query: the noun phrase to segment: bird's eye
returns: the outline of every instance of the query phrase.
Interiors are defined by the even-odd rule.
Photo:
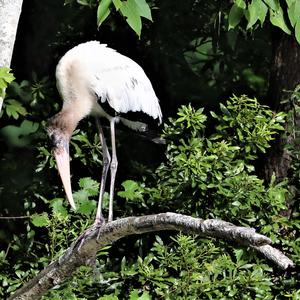
[[[56,134],[51,133],[53,134],[49,134],[48,137],[48,143],[51,148],[56,147],[57,145],[57,139],[55,135]]]

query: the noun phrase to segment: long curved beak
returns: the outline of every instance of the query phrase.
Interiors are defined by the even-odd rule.
[[[54,156],[56,160],[58,170],[64,187],[67,198],[72,208],[75,210],[76,208],[73,198],[72,193],[71,183],[70,174],[70,162],[68,144],[64,147],[57,148],[52,152],[54,152]]]

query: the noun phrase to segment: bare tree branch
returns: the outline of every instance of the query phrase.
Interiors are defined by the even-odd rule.
[[[293,262],[279,251],[269,246],[271,240],[263,235],[256,233],[254,229],[250,228],[236,226],[230,223],[221,220],[211,219],[205,220],[179,214],[171,213],[161,213],[161,214],[136,217],[131,217],[120,219],[104,225],[100,228],[92,227],[85,231],[58,260],[54,261],[34,278],[18,290],[8,300],[40,299],[48,290],[55,286],[60,284],[69,277],[79,266],[90,264],[97,252],[104,246],[112,243],[124,237],[134,234],[167,230],[181,231],[187,233],[193,233],[203,237],[210,237],[219,238],[231,241],[254,248],[280,267],[284,269],[293,266]]]
[[[276,264],[282,269],[285,270],[290,267],[293,267],[294,265],[292,261],[280,251],[275,248],[274,248],[269,245],[262,245],[264,246],[256,247],[258,246],[253,246],[253,248],[262,254],[268,259],[272,261]]]

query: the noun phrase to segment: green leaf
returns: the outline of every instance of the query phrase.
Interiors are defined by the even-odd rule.
[[[80,199],[82,200],[78,202],[78,207],[77,212],[81,213],[87,216],[90,216],[94,211],[96,207],[96,201],[92,200],[90,200],[86,198],[87,199]]]
[[[246,4],[244,0],[235,0],[234,3],[240,8],[245,9],[246,8]]]
[[[300,15],[300,1],[295,1],[295,2],[291,4],[291,5],[288,9],[288,16],[292,26],[295,27],[297,22],[299,21]],[[295,33],[297,34],[296,31]]]
[[[64,200],[60,198],[56,198],[51,201],[52,212],[54,216],[58,216],[67,217],[68,213],[66,208],[65,207],[63,203]]]
[[[142,24],[141,19],[141,17],[142,17],[146,18],[152,21],[151,9],[145,0],[130,0],[124,1],[116,0],[112,0],[116,10],[120,10],[121,14],[125,17],[127,22],[132,29],[136,32],[139,37],[141,33]]]
[[[76,203],[88,199],[89,195],[87,191],[86,190],[82,190],[81,188],[81,190],[74,192],[73,195],[74,199]]]
[[[247,31],[249,29],[257,22],[258,18],[258,2],[259,4],[260,0],[252,0],[251,4],[247,6],[249,7],[248,8],[246,16],[248,21],[247,28],[246,27]]]
[[[219,118],[217,114],[215,112],[211,111],[210,112],[211,116],[216,119],[218,119]]]
[[[14,146],[21,147],[25,146],[29,144],[30,144],[31,140],[32,139],[30,135],[38,130],[39,126],[39,124],[26,120],[24,120],[21,124],[20,126],[9,125],[4,127],[0,130],[0,134],[6,138],[7,142]]]
[[[240,23],[242,16],[243,18],[244,13],[244,9],[240,8],[238,5],[234,4],[233,5],[230,10],[228,20],[228,30],[233,29]]]
[[[270,10],[270,21],[273,25],[278,27],[282,29],[285,33],[290,34],[291,34],[291,32],[286,23],[284,18],[283,11],[281,7],[278,7],[280,8],[276,11]]]
[[[127,0],[127,1],[123,3],[123,4],[120,8],[120,10],[122,14],[126,19],[127,22],[131,28],[135,31],[138,36],[140,36],[141,32],[142,24],[141,22],[140,9],[136,3],[136,1],[134,0]]]
[[[130,296],[129,300],[138,300],[139,298],[139,291],[136,289],[135,289],[130,292]]]
[[[221,102],[220,104],[220,108],[223,114],[227,116],[230,116],[230,113],[226,107],[227,106],[224,106]]]
[[[139,15],[143,17],[152,21],[152,19],[151,10],[149,6],[145,0],[134,0],[136,4],[138,11]]]
[[[118,10],[119,10],[123,4],[124,3],[120,0],[112,0],[114,5],[117,11]]]
[[[99,3],[97,11],[97,23],[98,27],[102,24],[109,15],[110,13],[110,8],[109,8],[112,2],[112,0],[101,0]]]
[[[257,10],[258,18],[261,24],[262,26],[264,22],[268,11],[268,7],[267,6],[263,1],[259,1],[259,6],[258,4]]]
[[[18,119],[20,114],[21,115],[23,116],[27,115],[27,112],[25,107],[23,107],[21,103],[13,99],[10,99],[5,101],[5,110],[8,117],[13,117],[14,119]]]
[[[50,221],[47,213],[45,212],[41,214],[35,214],[31,216],[31,222],[32,222],[34,226],[39,227],[47,227],[50,223]]]
[[[99,189],[99,183],[91,178],[89,177],[84,177],[86,178],[81,178],[79,181],[79,186],[86,191],[89,195],[90,196],[94,196],[98,195]]]
[[[298,43],[299,45],[300,43],[300,20],[296,23],[295,30],[295,36]]]
[[[241,259],[244,253],[244,250],[242,249],[235,249],[234,252],[235,258],[236,256],[236,260],[238,263]]]
[[[0,96],[3,97],[4,97],[4,91],[7,87],[15,78],[16,77],[12,76],[14,75],[9,72],[12,70],[6,67],[0,67]]]
[[[292,4],[293,4],[299,0],[286,0],[286,2],[289,8]]]
[[[142,295],[140,297],[139,294],[139,290],[135,289],[130,292],[130,296],[129,300],[151,300],[149,293],[144,291]]]
[[[122,183],[123,188],[124,186],[125,191],[120,191],[118,192],[118,196],[125,198],[129,200],[136,200],[141,198],[141,194],[139,184],[134,181],[130,180],[126,180],[126,181]]]
[[[268,6],[270,8],[274,11],[276,11],[280,9],[281,8],[280,5],[279,0],[264,0],[264,1]]]
[[[11,69],[6,67],[0,67],[0,78],[5,80],[5,81],[9,83],[15,79],[15,77],[10,73]]]

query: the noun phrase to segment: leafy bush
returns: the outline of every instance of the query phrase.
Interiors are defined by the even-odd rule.
[[[265,300],[272,298],[270,286],[273,284],[269,275],[272,269],[266,265],[262,264],[261,265],[249,264],[247,260],[244,260],[245,255],[245,251],[241,249],[234,250],[231,257],[229,253],[224,253],[223,245],[218,245],[209,241],[180,234],[173,238],[171,243],[167,247],[159,237],[157,237],[150,254],[143,259],[139,257],[136,263],[129,268],[123,263],[120,274],[127,280],[131,278],[140,282],[141,286],[150,290],[153,298],[174,299],[250,299],[263,296]]]
[[[275,114],[254,99],[232,96],[225,105],[221,105],[219,114],[212,111],[210,115],[217,123],[213,130],[205,124],[210,121],[202,109],[195,110],[191,105],[180,107],[177,119],[170,118],[164,128],[164,137],[167,142],[166,159],[155,171],[144,177],[142,181],[126,180],[117,194],[116,209],[120,216],[168,211],[174,211],[205,218],[221,218],[237,224],[254,227],[271,238],[276,245],[292,256],[295,262],[299,262],[299,239],[295,237],[300,228],[296,209],[289,219],[281,213],[293,196],[288,189],[288,181],[277,182],[275,176],[268,185],[256,175],[254,163],[260,153],[265,153],[276,133],[283,129],[284,113]],[[162,232],[159,237],[147,236],[126,239],[100,252],[92,270],[88,267],[81,267],[72,279],[50,291],[43,299],[250,299],[273,299],[277,296],[296,299],[299,295],[296,285],[297,273],[286,280],[282,274],[268,265],[249,249],[242,249],[221,241],[210,241],[180,234],[174,237]],[[74,196],[78,208],[76,212],[67,213],[66,204],[59,196],[60,191],[52,191],[55,198],[50,201],[35,190],[35,201],[26,199],[25,206],[29,218],[26,222],[26,233],[13,239],[9,250],[0,252],[2,297],[8,296],[28,278],[33,276],[53,259],[57,258],[80,233],[91,224],[95,211],[98,192],[98,183],[89,177],[79,179],[79,187]],[[85,165],[92,166],[90,151],[98,159],[100,155],[97,145],[100,141],[95,136],[91,144],[84,133],[76,133],[72,143],[76,154]],[[41,145],[39,171],[43,171],[48,164],[53,165],[49,152]],[[35,205],[40,201],[49,208],[37,214]],[[87,148],[90,156],[85,156],[78,144]],[[43,231],[42,240],[34,240],[38,231]],[[12,269],[9,262],[12,257],[17,257]],[[29,253],[40,253],[38,257]],[[26,254],[20,255],[25,248]],[[104,202],[107,206],[107,194]],[[130,246],[131,252],[125,251]]]
[[[178,119],[170,119],[164,130],[164,137],[169,140],[166,154],[167,160],[157,170],[154,182],[158,182],[157,188],[145,189],[149,196],[149,202],[165,210],[170,208],[188,214],[203,217],[216,217],[225,219],[232,222],[259,227],[270,221],[264,221],[268,215],[277,215],[285,206],[285,202],[288,195],[285,182],[277,183],[274,178],[269,186],[265,186],[264,182],[255,175],[253,162],[258,156],[259,151],[264,153],[269,146],[276,132],[283,129],[284,113],[273,114],[271,110],[264,106],[258,104],[257,100],[243,96],[239,97],[233,96],[226,105],[220,104],[222,115],[220,116],[213,112],[210,113],[218,122],[214,132],[206,138],[205,131],[205,122],[207,118],[203,113],[203,109],[196,110],[190,106],[183,107],[179,110]]]

